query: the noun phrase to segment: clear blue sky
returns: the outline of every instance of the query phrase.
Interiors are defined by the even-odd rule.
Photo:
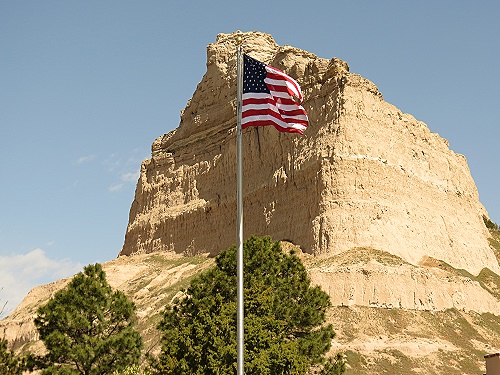
[[[32,286],[73,274],[86,264],[106,261],[116,257],[122,245],[141,161],[149,156],[152,140],[178,126],[179,115],[205,72],[206,45],[215,41],[217,33],[257,30],[272,34],[278,43],[296,46],[326,58],[338,57],[348,62],[352,72],[358,73],[374,82],[388,101],[426,123],[432,131],[449,140],[451,149],[466,156],[483,203],[494,221],[500,223],[500,169],[498,141],[500,137],[500,3],[496,1],[425,0],[417,1],[216,1],[104,0],[100,1],[0,0],[0,288],[0,301],[9,301],[8,310],[14,308]]]

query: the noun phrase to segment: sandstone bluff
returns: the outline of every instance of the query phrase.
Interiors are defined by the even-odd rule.
[[[416,265],[426,256],[442,260],[453,266],[477,274],[485,267],[499,273],[498,263],[487,241],[488,233],[481,216],[488,214],[478,199],[478,193],[464,157],[450,150],[447,141],[429,130],[425,124],[384,101],[376,85],[358,75],[350,73],[347,63],[335,58],[328,60],[291,46],[278,46],[270,35],[259,33],[244,33],[245,53],[289,73],[301,83],[311,124],[303,136],[282,134],[271,128],[246,129],[243,136],[245,237],[251,234],[267,235],[299,245],[305,252],[323,257],[337,254],[356,247],[369,247],[386,251]],[[236,230],[235,172],[235,34],[221,34],[207,49],[207,71],[181,116],[180,126],[153,142],[151,158],[143,162],[121,256],[138,252],[171,251],[185,254],[216,253],[234,243]]]
[[[327,314],[337,333],[330,354],[342,351],[348,356],[348,375],[389,374],[474,374],[484,372],[483,355],[500,351],[500,232],[487,229],[483,219],[489,215],[481,203],[464,156],[452,152],[446,140],[431,132],[426,124],[386,103],[374,83],[350,72],[347,63],[335,58],[329,60],[290,46],[278,46],[268,33],[243,33],[245,52],[288,73],[300,82],[311,123],[304,136],[278,133],[274,128],[254,128],[243,131],[245,238],[251,234],[268,235],[283,241],[285,249],[294,248],[301,257],[314,283],[321,286],[330,296],[333,306]],[[235,87],[235,34],[221,34],[207,49],[207,71],[181,115],[179,127],[154,141],[151,158],[143,162],[124,242],[119,258],[103,264],[111,285],[125,292],[138,306],[138,324],[149,351],[158,350],[158,332],[154,329],[162,310],[195,275],[213,265],[213,255],[233,244],[236,238]],[[33,289],[14,312],[0,323],[0,332],[17,351],[43,351],[33,321],[37,307],[69,282],[62,280]]]

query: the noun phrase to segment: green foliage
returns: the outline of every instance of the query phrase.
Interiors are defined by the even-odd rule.
[[[493,222],[487,217],[484,214],[483,216],[483,220],[487,228],[491,230],[496,230],[497,232],[500,228],[499,225]]]
[[[24,359],[17,356],[12,352],[7,349],[8,342],[6,340],[0,339],[0,374],[7,375],[21,375],[23,371],[24,367]]]
[[[142,368],[138,365],[134,365],[136,366],[130,366],[122,370],[115,370],[112,375],[150,375],[152,374],[148,371]]]
[[[339,353],[333,358],[329,358],[324,365],[322,371],[321,369],[320,375],[340,375],[344,373],[345,371],[346,366],[345,365],[346,363],[344,355],[343,355]]]
[[[325,311],[330,305],[329,296],[318,287],[312,287],[306,271],[299,258],[294,255],[287,255],[282,252],[279,242],[274,242],[268,237],[260,238],[253,236],[244,243],[245,344],[245,373],[249,375],[258,374],[306,374],[312,365],[322,364],[324,354],[328,351],[334,332],[330,325],[325,326]],[[234,374],[236,370],[236,295],[237,291],[236,270],[236,246],[220,253],[216,260],[216,266],[194,278],[186,292],[186,297],[166,308],[159,328],[162,332],[162,348],[160,356],[151,362],[153,370],[158,374]]]
[[[488,240],[491,248],[494,252],[498,262],[500,263],[500,230],[497,224],[497,228],[489,228],[489,231],[491,236]]]
[[[38,359],[37,367],[46,368],[41,374],[111,374],[114,370],[119,370],[138,363],[141,354],[142,344],[142,339],[134,327],[133,318],[135,310],[135,306],[122,292],[113,290],[106,280],[106,276],[100,264],[86,266],[83,271],[75,276],[66,289],[57,292],[49,302],[38,309],[35,324],[48,351],[46,356]]]

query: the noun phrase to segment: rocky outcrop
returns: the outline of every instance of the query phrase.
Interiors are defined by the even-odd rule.
[[[368,247],[386,251],[416,266],[425,256],[440,259],[458,269],[464,269],[476,275],[485,267],[499,274],[500,268],[487,242],[488,233],[482,219],[487,213],[478,198],[477,190],[464,157],[451,151],[447,141],[429,130],[425,124],[384,101],[381,94],[373,83],[349,71],[347,63],[335,58],[329,60],[290,46],[278,46],[270,35],[257,32],[242,33],[246,53],[286,72],[298,80],[303,90],[310,123],[304,136],[279,133],[273,128],[254,128],[245,130],[243,137],[244,179],[244,234],[271,235],[274,239],[292,241],[308,253],[321,257],[327,257],[358,247]],[[216,253],[234,243],[236,235],[235,90],[235,34],[221,34],[207,49],[207,71],[181,115],[179,127],[154,141],[151,158],[143,162],[134,200],[132,204],[122,255],[145,252],[168,251],[185,254]]]
[[[308,269],[312,281],[329,294],[333,306],[364,306],[376,308],[433,311],[440,311],[452,309],[482,313],[491,313],[500,316],[500,308],[499,293],[491,289],[479,278],[452,268],[444,263],[428,257],[418,266],[412,265],[399,258],[386,253],[371,249],[353,249],[338,256],[324,260],[318,264],[311,263]],[[500,276],[494,274],[495,282],[500,282]]]

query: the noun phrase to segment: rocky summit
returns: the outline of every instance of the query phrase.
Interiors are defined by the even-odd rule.
[[[487,212],[479,201],[477,189],[469,171],[465,157],[450,150],[448,142],[419,121],[386,102],[374,84],[349,70],[347,63],[335,58],[328,60],[291,46],[278,46],[269,34],[243,33],[244,49],[247,54],[282,70],[296,79],[301,85],[310,122],[304,136],[279,133],[272,127],[245,129],[243,136],[244,234],[270,235],[277,240],[286,240],[300,246],[305,252],[321,257],[335,255],[356,247],[367,247],[384,250],[416,266],[426,257],[436,258],[477,275],[484,266],[499,274],[500,268],[487,240],[489,235],[482,218]],[[207,49],[207,71],[181,116],[179,127],[154,141],[151,158],[143,162],[121,255],[129,255],[137,252],[172,251],[185,254],[216,253],[234,243],[236,230],[236,143],[235,138],[236,108],[236,72],[235,34],[221,34]]]
[[[314,283],[329,293],[333,306],[327,314],[337,333],[330,354],[341,352],[347,354],[347,374],[473,374],[485,372],[483,355],[500,351],[500,233],[494,228],[487,229],[488,215],[480,200],[464,156],[453,152],[446,141],[421,122],[386,102],[374,83],[350,71],[347,63],[337,58],[325,59],[292,46],[279,46],[270,35],[258,32],[218,34],[216,42],[207,47],[207,70],[182,114],[179,127],[153,141],[151,158],[143,161],[123,246],[117,259],[103,264],[111,285],[125,292],[137,303],[139,325],[149,351],[158,350],[158,334],[155,328],[162,310],[196,274],[213,265],[213,256],[236,241],[236,37],[242,37],[245,53],[294,77],[301,85],[310,122],[304,135],[281,133],[272,127],[250,128],[243,131],[244,235],[269,235],[281,241],[286,252],[293,248],[303,260]],[[68,282],[64,280],[35,288],[9,317],[0,322],[0,331],[17,350],[43,350],[32,321],[37,307]]]

